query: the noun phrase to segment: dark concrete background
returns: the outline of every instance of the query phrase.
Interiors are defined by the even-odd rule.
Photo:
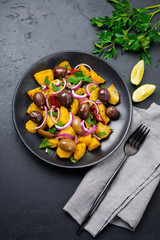
[[[112,6],[104,0],[36,0],[1,0],[0,5],[0,50],[1,54],[0,73],[1,83],[0,92],[0,107],[1,111],[0,116],[1,120],[0,125],[1,132],[0,145],[1,150],[0,161],[0,239],[5,240],[49,240],[94,239],[85,231],[79,236],[76,235],[77,223],[66,214],[62,209],[73,193],[88,169],[71,170],[67,169],[63,169],[48,165],[31,154],[22,143],[18,137],[13,125],[12,118],[12,99],[15,88],[20,78],[27,68],[40,58],[51,53],[66,50],[70,50],[81,51],[90,53],[93,48],[92,42],[96,40],[97,28],[90,24],[89,19],[95,16],[100,16],[111,15]],[[113,240],[160,240],[160,187],[159,185],[135,233],[118,227],[110,226],[103,231],[96,239],[102,240],[106,239]],[[142,84],[149,83],[157,84],[156,92],[144,102],[136,104],[137,107],[146,108],[153,102],[160,104],[160,99],[159,95],[160,89],[159,79],[160,73],[160,43],[152,45],[151,55],[152,59],[152,67],[146,66]],[[132,67],[136,64],[139,59],[138,55],[124,54],[123,56],[120,51],[116,59],[107,60],[107,62],[113,66],[123,78],[127,84],[131,94],[135,88],[130,83],[129,77]],[[151,5],[159,4],[160,1],[148,0],[140,1],[136,0],[131,2],[133,6],[138,8]],[[158,20],[160,16],[155,16],[154,21]]]

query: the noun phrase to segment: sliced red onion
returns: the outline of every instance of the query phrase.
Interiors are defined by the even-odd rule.
[[[94,136],[97,140],[101,140],[102,139],[97,136],[98,135],[93,135],[93,138]]]
[[[46,97],[46,105],[48,109],[51,109],[49,102],[48,95]]]
[[[75,137],[75,142],[77,146],[78,141],[77,134]]]
[[[57,138],[61,137],[68,138],[72,140],[74,140],[74,137],[72,135],[65,133],[60,133],[55,136]]]
[[[73,68],[76,69],[81,65],[88,67],[90,69],[92,69],[89,65],[84,63],[81,63],[77,65]]]
[[[40,86],[42,87],[42,91],[45,91],[49,88],[45,85]]]
[[[48,114],[47,108],[48,107],[44,106],[45,110],[45,116],[43,121],[41,125],[37,127],[35,127],[35,129],[39,129],[44,126],[45,122],[46,124],[47,116],[47,112]]]
[[[92,86],[96,87],[98,86],[94,83],[89,83],[91,84],[87,84],[85,88],[87,95],[90,96],[92,94],[90,93],[88,88],[92,85]]]
[[[69,114],[69,120],[65,125],[61,127],[57,125],[55,125],[56,129],[61,130],[68,128],[72,123],[73,121],[73,116],[71,112]]]
[[[81,120],[80,124],[83,131],[86,132],[89,130],[86,126],[85,128],[85,121],[83,120]]]
[[[96,131],[97,127],[96,123],[94,126],[81,136],[86,136],[90,134],[91,134]]]
[[[92,81],[98,88],[99,84],[97,82],[92,80]]]
[[[87,94],[81,95],[76,94],[74,90],[71,90],[71,93],[72,97],[76,98],[77,99],[83,99],[87,97]]]
[[[82,81],[81,80],[78,84],[71,88],[71,90],[76,90],[82,85]]]
[[[98,99],[95,101],[97,105],[104,104]]]
[[[63,88],[59,91],[56,92],[52,92],[51,95],[56,95],[60,93],[65,89],[66,85],[66,80],[67,79],[63,78],[64,84]]]
[[[61,81],[58,79],[57,78],[57,83],[54,85],[57,87],[61,85]]]
[[[60,118],[61,113],[59,108],[56,108],[58,113],[58,115],[55,121],[55,119],[54,119],[52,114],[53,112],[53,108],[51,108],[50,112],[50,116],[53,122],[56,123],[57,123],[57,122]]]
[[[97,114],[99,114],[99,110],[98,106],[95,101],[88,99],[81,101],[81,103],[89,102],[94,104],[96,108],[97,112]]]

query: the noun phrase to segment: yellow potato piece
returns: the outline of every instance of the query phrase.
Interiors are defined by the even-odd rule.
[[[74,157],[77,161],[78,160],[83,157],[86,151],[86,144],[84,143],[79,143],[76,145],[76,149],[74,153]]]
[[[37,128],[38,124],[33,122],[32,120],[29,120],[25,125],[26,130],[31,133],[36,133],[37,130],[35,128],[36,126]]]
[[[94,137],[91,139],[91,142],[88,146],[88,151],[92,151],[93,150],[101,145],[100,141]]]
[[[46,83],[44,83],[44,82],[47,76],[47,80],[52,81],[53,81],[54,77],[53,75],[53,71],[50,69],[46,69],[48,70],[44,70],[34,74],[35,79],[38,83],[40,85],[46,85]]]
[[[74,137],[76,136],[74,129],[70,126],[69,127],[65,129],[60,131],[60,135],[61,133],[65,133],[69,134]],[[62,138],[63,138],[63,137],[62,136]]]
[[[90,96],[89,99],[95,101],[98,99],[98,95],[99,87],[96,88],[92,91]],[[92,106],[92,103],[91,104]]]
[[[99,104],[98,107],[99,108],[99,112],[105,123],[106,125],[110,120],[106,114],[106,109],[104,105],[105,104]]]
[[[99,84],[105,83],[105,80],[102,78],[95,72],[91,69],[90,72],[90,76],[91,80],[95,81]]]
[[[59,146],[56,151],[57,155],[61,158],[69,158],[72,154],[72,152],[69,152],[63,151]]]
[[[29,114],[33,111],[37,111],[41,112],[40,108],[33,102],[32,104],[31,102],[31,104],[28,108],[26,112],[27,113]]]
[[[66,108],[63,106],[60,107],[61,116],[60,114],[60,119],[58,120],[62,121],[63,125],[65,125],[69,120],[69,113],[67,109],[68,108]]]
[[[89,144],[90,144],[92,139],[91,134],[88,135],[83,137],[82,136],[78,136],[78,143],[85,143],[87,147]]]
[[[84,75],[89,77],[90,76],[90,72],[84,65],[80,65],[78,69],[78,70],[82,71],[83,75]]]
[[[74,99],[72,104],[71,107],[71,111],[72,115],[76,115],[78,111],[79,106],[79,102],[78,99]]]
[[[102,139],[108,137],[109,135],[112,131],[112,129],[108,126],[100,122],[98,122],[96,132],[95,132],[97,136],[100,132],[105,132],[106,134],[101,136],[100,138]]]
[[[69,62],[68,61],[64,61],[62,62],[57,66],[62,67],[64,67],[68,69],[66,70],[71,70],[72,69]]]
[[[106,89],[109,91],[110,95],[110,100],[108,101],[110,104],[115,105],[119,102],[120,99],[118,91],[115,86],[113,83],[111,86]]]
[[[54,148],[57,147],[59,142],[58,139],[52,138],[46,140],[51,144],[53,145],[50,145],[50,148]]]

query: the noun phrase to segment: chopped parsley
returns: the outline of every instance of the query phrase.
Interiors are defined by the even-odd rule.
[[[50,146],[49,148],[48,146],[45,151],[48,155],[49,154],[51,150]]]
[[[51,86],[52,84],[52,88],[54,92],[60,91],[60,86],[56,87],[55,84],[52,83]]]
[[[96,124],[96,119],[95,119],[93,114],[91,113],[90,112],[88,119],[87,117],[86,122],[90,124],[91,128],[92,127]]]
[[[58,130],[54,127],[53,127],[49,129],[50,134],[51,133],[54,133]]]
[[[62,121],[59,120],[59,122],[58,120],[56,125],[60,126],[61,128],[63,125]]]
[[[101,136],[106,135],[106,132],[102,131],[103,132],[99,132],[97,136],[98,137],[100,138]]]
[[[72,155],[70,158],[71,162],[76,163],[79,161],[77,160],[76,160]]]
[[[92,82],[92,80],[88,77],[84,75],[82,71],[79,70],[78,72],[73,72],[74,76],[69,78],[67,82],[68,82],[72,83],[77,84],[81,81],[86,82]]]
[[[39,147],[40,148],[45,148],[51,146],[49,145],[53,145],[47,141],[47,138],[43,139],[42,138],[42,142]]]
[[[44,82],[46,84],[50,84],[50,81],[48,80],[48,76],[46,76]]]

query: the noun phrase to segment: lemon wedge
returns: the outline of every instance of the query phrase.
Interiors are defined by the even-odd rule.
[[[137,85],[139,85],[143,77],[144,71],[144,60],[140,60],[133,68],[131,72],[130,80],[132,84]]]
[[[144,100],[148,97],[155,91],[156,87],[155,85],[151,84],[145,84],[139,87],[133,92],[132,96],[132,100],[135,102],[140,102]]]

